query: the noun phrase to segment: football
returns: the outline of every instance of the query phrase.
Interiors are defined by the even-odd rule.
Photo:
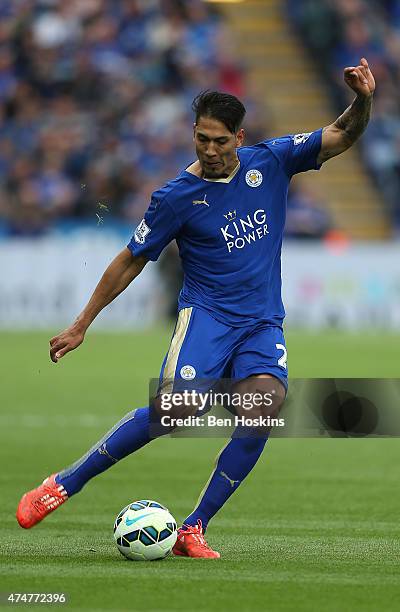
[[[120,511],[114,523],[114,538],[117,546],[122,555],[131,560],[142,560],[146,561],[163,559],[170,554],[177,538],[177,525],[175,519],[164,506],[154,500],[142,500],[131,503]]]

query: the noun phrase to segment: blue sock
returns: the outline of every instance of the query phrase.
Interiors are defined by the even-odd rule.
[[[130,412],[121,420],[79,460],[58,474],[56,478],[56,482],[63,485],[69,496],[73,495],[78,492],[90,479],[106,470],[123,458],[144,446],[152,439],[150,435],[150,410],[148,406]]]
[[[261,454],[263,450],[269,434],[261,436],[259,431],[249,428],[237,427],[234,432],[230,441],[217,458],[216,467],[195,509],[184,521],[184,525],[191,525],[195,526],[200,518],[204,532],[210,520],[226,502],[253,468]]]

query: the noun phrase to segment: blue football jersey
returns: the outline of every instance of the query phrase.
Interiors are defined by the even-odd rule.
[[[179,298],[179,308],[196,306],[209,312],[214,318],[234,327],[248,325],[260,321],[281,326],[285,314],[281,296],[281,247],[286,214],[286,204],[289,181],[294,174],[312,169],[319,169],[317,158],[321,148],[322,129],[314,132],[276,138],[236,150],[240,163],[229,178],[212,180],[200,178],[184,170],[177,177],[152,194],[150,206],[128,245],[134,255],[141,255],[154,262],[168,243],[176,239],[184,271],[184,282]]]

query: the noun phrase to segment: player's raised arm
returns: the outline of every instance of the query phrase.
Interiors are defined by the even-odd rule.
[[[367,125],[370,117],[373,94],[375,90],[375,81],[366,59],[362,58],[359,66],[353,67],[348,67],[344,69],[344,80],[349,87],[356,93],[356,97],[353,102],[337,120],[332,124],[324,128],[322,134],[322,143],[320,152],[318,158],[318,163],[320,164],[350,148],[363,132]]]
[[[72,325],[58,335],[54,337],[50,340],[50,356],[54,364],[67,353],[76,348],[83,342],[87,329],[101,310],[115,299],[139,274],[147,263],[147,259],[142,256],[134,256],[128,247],[118,254],[105,271],[103,275],[85,308]]]

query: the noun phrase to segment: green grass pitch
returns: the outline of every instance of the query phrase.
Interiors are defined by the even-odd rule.
[[[179,522],[192,508],[212,467],[215,455],[224,442],[219,439],[163,439],[154,442],[91,482],[82,492],[30,532],[19,528],[13,515],[20,495],[50,473],[74,461],[127,411],[146,404],[147,378],[156,376],[172,330],[167,327],[149,332],[125,334],[89,333],[85,345],[56,366],[47,357],[47,333],[1,333],[1,416],[1,592],[66,592],[70,598],[66,608],[88,610],[192,611],[276,610],[281,611],[398,610],[400,598],[399,444],[397,439],[271,439],[257,467],[210,525],[207,538],[222,555],[221,561],[169,558],[162,562],[138,563],[123,560],[112,541],[112,525],[116,514],[127,502],[148,497],[166,503]],[[287,336],[291,376],[345,376],[399,377],[399,337],[384,335],[349,335],[334,332],[317,335],[290,332]]]

